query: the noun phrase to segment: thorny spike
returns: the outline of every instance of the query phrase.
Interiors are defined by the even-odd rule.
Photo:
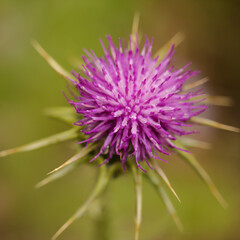
[[[178,33],[171,38],[165,45],[158,50],[154,56],[155,59],[155,57],[159,57],[158,59],[158,63],[160,62],[167,53],[172,45],[174,44],[176,48],[184,39],[185,38],[183,33],[180,32]]]
[[[73,84],[71,80],[70,82],[71,76],[61,65],[60,65],[47,53],[37,41],[33,39],[31,42],[32,45],[35,49],[48,63],[56,72],[66,80],[67,80],[68,83]]]
[[[130,163],[131,168],[133,175],[135,183],[136,199],[136,212],[135,225],[136,223],[135,232],[135,240],[139,240],[139,235],[141,223],[142,217],[142,173],[140,169],[137,169],[136,165],[129,161]]]
[[[183,147],[194,147],[204,149],[209,149],[211,148],[211,144],[207,142],[202,141],[191,138],[184,137],[178,140],[185,146]]]
[[[224,130],[236,132],[240,133],[240,129],[238,128],[227,125],[220,123],[217,122],[212,120],[200,117],[196,117],[196,116],[190,119],[191,122],[197,123],[201,125],[204,125],[212,127],[217,128]]]
[[[138,30],[140,18],[140,13],[138,12],[136,12],[134,16],[132,28],[132,32],[131,36],[132,40],[132,49],[134,49],[135,51],[137,43]]]
[[[77,164],[79,164],[79,161],[78,163],[74,162],[74,163],[69,165],[64,168],[63,168],[56,172],[48,176],[37,184],[36,184],[35,188],[39,188],[44,186],[49,183],[62,177],[69,173],[70,171],[74,170]]]
[[[225,107],[231,106],[233,105],[233,101],[230,97],[224,96],[213,96],[207,95],[207,97],[206,102],[212,105],[221,106],[227,106]]]
[[[132,35],[136,35],[134,34],[138,33],[139,24],[140,18],[140,13],[138,12],[136,12],[134,16],[132,28]]]
[[[81,66],[84,64],[83,60],[75,56],[71,56],[69,59],[69,61],[71,64],[82,72],[84,71],[84,68]]]
[[[64,163],[50,172],[49,171],[48,175],[58,171],[63,168],[85,156],[94,149],[95,149],[97,144],[89,144],[88,146],[84,148],[79,152],[73,156],[68,160]]]
[[[158,162],[154,159],[152,159],[153,161],[154,167],[156,171],[162,179],[164,182],[168,187],[177,199],[180,203],[181,201],[177,194],[173,188],[169,180],[164,172],[157,163]]]
[[[51,145],[69,140],[74,139],[78,137],[77,128],[72,128],[72,129],[59,133],[43,139],[18,147],[2,151],[1,153],[0,151],[0,157],[4,157],[9,155],[21,152],[26,152],[41,148]]]
[[[54,118],[58,120],[60,120],[64,122],[72,125],[72,123],[77,121],[77,119],[75,111],[72,107],[52,107],[54,108],[49,108],[45,109],[44,114],[49,117]]]
[[[198,174],[201,178],[206,184],[214,196],[223,207],[225,208],[227,207],[227,203],[217,189],[209,175],[207,173],[202,167],[197,160],[193,155],[176,149],[177,152],[179,156],[187,162]],[[174,144],[178,145],[176,146],[182,147],[182,146],[179,142]]]
[[[91,204],[105,189],[108,183],[110,178],[114,172],[115,169],[112,166],[112,169],[107,169],[106,165],[104,165],[98,170],[100,171],[98,179],[96,184],[90,196],[85,202],[76,212],[62,227],[58,230],[52,238],[52,240],[54,240],[64,231],[76,220],[83,216],[83,215],[88,209]]]
[[[183,87],[183,91],[187,91],[191,89],[202,85],[208,81],[209,80],[206,76],[205,78],[203,78],[199,80],[192,83],[188,84],[187,85]]]
[[[159,177],[155,172],[151,171],[148,171],[148,173],[146,175],[150,181],[155,187],[157,189],[160,196],[163,201],[163,202],[169,213],[173,219],[176,225],[180,232],[184,231],[183,230],[183,226],[172,203],[168,195],[164,189],[162,185],[160,179],[159,181]]]
[[[233,105],[233,100],[230,98],[226,96],[213,96],[206,94],[201,94],[198,96],[196,96],[191,99],[193,99],[197,100],[197,99],[201,100],[199,99],[205,98],[202,101],[202,103],[204,103],[208,105],[223,106],[228,107]]]

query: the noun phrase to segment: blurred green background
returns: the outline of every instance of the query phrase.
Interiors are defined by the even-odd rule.
[[[0,0],[0,134],[0,150],[23,144],[67,129],[65,125],[43,116],[42,112],[46,107],[68,105],[61,91],[66,89],[65,83],[46,63],[36,52],[30,44],[32,38],[37,39],[45,49],[67,69],[72,71],[71,59],[82,56],[83,48],[96,50],[98,54],[103,53],[98,40],[110,33],[116,42],[118,37],[128,38],[131,28],[133,16],[137,10],[141,13],[140,29],[150,37],[154,37],[154,51],[165,43],[176,33],[182,31],[187,39],[177,48],[176,59],[183,65],[189,61],[193,62],[193,68],[202,70],[199,77],[209,76],[210,80],[205,86],[206,91],[214,95],[228,95],[235,101],[234,106],[230,108],[211,107],[206,114],[209,118],[239,127],[240,111],[240,98],[239,91],[240,87],[239,54],[240,30],[239,26],[240,14],[240,1],[211,0],[207,1],[173,0],[153,0],[149,1],[139,0],[91,0],[87,1],[59,0]],[[174,157],[164,167],[182,201],[181,205],[173,199],[186,231],[180,235],[165,209],[161,201],[151,186],[144,182],[143,213],[143,220],[140,239],[145,240],[203,239],[220,240],[240,240],[240,219],[239,134],[201,127],[199,138],[212,143],[212,150],[192,150],[212,177],[221,192],[225,197],[229,205],[228,209],[222,209],[193,171],[179,159]],[[0,240],[37,240],[50,239],[55,232],[83,202],[91,191],[96,177],[96,170],[89,165],[77,169],[69,175],[41,189],[35,190],[33,186],[47,175],[45,174],[73,155],[73,142],[0,159]],[[127,176],[112,181],[108,195],[109,214],[111,218],[109,235],[115,240],[129,240],[134,238],[134,225],[135,195],[132,179]],[[78,240],[96,239],[94,223],[89,216],[85,216],[70,227],[59,239]]]

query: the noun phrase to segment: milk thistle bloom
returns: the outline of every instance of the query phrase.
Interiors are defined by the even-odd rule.
[[[104,57],[97,57],[93,51],[90,53],[86,51],[88,58],[84,56],[80,74],[74,71],[72,76],[57,63],[35,40],[32,44],[36,49],[46,60],[54,70],[68,81],[71,95],[67,100],[73,107],[52,108],[45,111],[48,115],[70,124],[71,128],[66,131],[26,145],[0,152],[0,157],[20,152],[29,151],[49,145],[73,139],[77,139],[80,144],[77,153],[59,167],[50,172],[49,176],[37,184],[37,188],[43,186],[65,175],[81,164],[91,162],[93,166],[100,165],[98,180],[90,196],[86,201],[76,212],[57,232],[52,238],[55,239],[74,221],[82,216],[90,207],[93,202],[103,193],[113,176],[120,176],[130,169],[134,178],[136,194],[136,221],[135,240],[139,240],[139,232],[141,221],[142,195],[142,175],[146,177],[156,189],[163,202],[179,229],[183,229],[181,223],[162,183],[169,188],[180,202],[179,198],[162,169],[158,160],[164,160],[164,155],[169,155],[171,151],[176,153],[195,170],[221,205],[226,206],[225,202],[207,173],[201,166],[195,157],[186,150],[189,147],[195,147],[204,148],[208,146],[206,143],[181,137],[195,132],[193,124],[205,125],[231,131],[239,132],[239,129],[197,116],[212,104],[229,105],[229,99],[225,97],[217,97],[217,101],[200,90],[192,90],[206,82],[206,78],[187,84],[183,84],[190,78],[197,75],[197,71],[186,70],[189,64],[179,69],[174,69],[171,62],[175,50],[174,45],[178,45],[182,39],[182,35],[178,34],[165,46],[157,52],[156,57],[152,57],[152,43],[146,38],[143,48],[139,48],[138,37],[138,17],[136,16],[134,21],[132,33],[130,37],[129,47],[123,47],[120,39],[118,48],[113,42],[111,37],[107,37],[109,44],[107,50],[101,41],[104,52]],[[148,165],[147,171],[141,166]]]
[[[195,71],[184,71],[188,65],[180,69],[174,70],[170,62],[175,51],[173,45],[165,58],[158,63],[158,56],[153,60],[152,53],[152,41],[150,42],[146,39],[143,49],[141,50],[137,41],[135,45],[132,42],[132,37],[130,37],[130,49],[122,47],[120,38],[118,48],[114,45],[110,36],[108,37],[109,47],[107,51],[101,40],[105,55],[103,58],[98,58],[92,50],[92,54],[86,51],[89,58],[83,57],[84,63],[83,67],[86,78],[75,72],[72,73],[76,79],[73,83],[79,92],[80,96],[76,96],[76,101],[68,100],[74,107],[77,113],[83,115],[83,118],[74,124],[78,126],[85,126],[82,132],[89,136],[87,143],[102,141],[104,139],[102,146],[99,152],[91,161],[92,161],[107,150],[108,156],[104,162],[105,164],[112,159],[115,153],[121,157],[122,164],[124,169],[129,155],[134,155],[138,166],[141,170],[146,171],[141,167],[140,162],[145,161],[150,167],[149,160],[153,158],[161,159],[154,153],[158,152],[169,155],[168,148],[174,148],[179,149],[173,142],[179,136],[185,135],[195,132],[183,129],[183,127],[189,127],[188,122],[192,117],[198,115],[208,107],[204,104],[198,104],[205,99],[195,99],[200,95],[199,91],[194,91],[182,92],[184,82],[199,72]]]

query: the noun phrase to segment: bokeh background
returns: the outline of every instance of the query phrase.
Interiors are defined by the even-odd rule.
[[[228,95],[235,101],[233,107],[211,107],[206,113],[209,118],[235,126],[240,126],[240,95],[239,46],[240,38],[239,19],[240,5],[238,0],[194,0],[148,0],[91,0],[87,1],[63,0],[0,0],[0,146],[1,150],[23,144],[67,129],[65,125],[45,117],[42,113],[45,108],[53,106],[68,106],[61,92],[65,88],[65,83],[46,63],[36,52],[30,44],[32,38],[37,39],[45,49],[69,71],[73,69],[71,62],[74,58],[79,58],[83,53],[83,48],[96,50],[97,54],[103,54],[98,39],[110,34],[116,42],[118,37],[128,38],[131,28],[133,16],[137,10],[141,13],[140,29],[150,37],[154,37],[154,51],[165,43],[176,33],[182,31],[187,39],[177,48],[176,59],[183,65],[189,61],[193,62],[193,68],[202,70],[199,77],[209,76],[210,80],[205,86],[207,92],[216,95]],[[230,206],[226,209],[221,208],[195,173],[179,159],[174,157],[164,168],[181,199],[181,204],[173,200],[184,225],[185,233],[179,233],[156,193],[149,184],[144,182],[143,219],[140,239],[145,240],[205,239],[218,240],[240,240],[240,219],[239,134],[203,127],[198,138],[213,143],[210,150],[192,150],[212,177],[221,192]],[[0,240],[37,240],[50,239],[55,232],[83,202],[90,192],[96,178],[96,169],[90,166],[80,167],[67,176],[38,190],[34,189],[35,184],[45,177],[48,172],[70,157],[73,152],[73,143],[48,147],[32,152],[10,156],[0,160]],[[125,176],[112,182],[108,194],[109,215],[111,219],[109,233],[110,239],[119,240],[134,239],[134,188],[131,177]],[[94,223],[89,216],[85,216],[70,227],[59,239],[84,240],[97,239]]]

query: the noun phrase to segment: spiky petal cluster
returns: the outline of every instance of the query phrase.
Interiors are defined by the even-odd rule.
[[[90,137],[85,142],[98,142],[102,143],[99,153],[92,160],[96,159],[101,154],[109,154],[105,162],[106,164],[115,154],[119,155],[122,161],[123,167],[129,155],[134,155],[138,166],[142,169],[140,165],[140,161],[144,161],[149,165],[148,160],[151,158],[158,158],[157,152],[168,154],[168,148],[177,148],[172,142],[177,136],[186,135],[194,131],[187,131],[183,128],[191,117],[197,115],[207,108],[203,105],[198,105],[199,101],[191,101],[191,98],[195,97],[200,93],[196,92],[190,92],[186,93],[182,92],[182,87],[185,81],[198,73],[195,71],[185,71],[186,66],[175,71],[170,65],[170,61],[175,51],[173,46],[163,60],[158,64],[158,58],[152,59],[152,42],[146,41],[141,51],[137,42],[134,47],[130,37],[130,49],[122,47],[120,39],[118,48],[113,43],[111,37],[108,37],[109,46],[107,50],[101,41],[105,56],[100,58],[96,56],[94,52],[86,52],[89,58],[83,57],[85,65],[83,65],[85,77],[73,72],[77,81],[73,81],[80,94],[76,101],[69,101],[75,108],[77,113],[83,115],[82,119],[74,124],[85,127],[83,132]]]

